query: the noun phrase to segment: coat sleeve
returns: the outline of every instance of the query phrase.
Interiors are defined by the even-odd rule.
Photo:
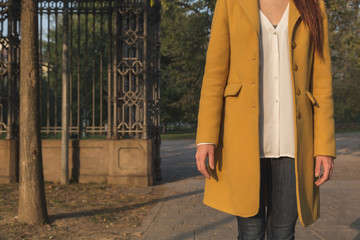
[[[229,71],[230,46],[228,16],[226,0],[217,0],[211,25],[210,38],[207,51],[205,67],[200,96],[196,140],[196,144],[203,142],[215,143],[215,148],[218,144],[221,116],[223,101],[223,94]]]
[[[324,1],[320,0],[320,7],[323,13],[323,32],[324,36],[323,49],[323,59],[315,52],[313,65],[312,88],[313,95],[319,105],[314,108],[313,116],[314,118],[314,156],[323,155],[336,157],[335,129],[334,116],[332,79],[331,66],[331,58],[329,44],[328,22],[325,8]]]

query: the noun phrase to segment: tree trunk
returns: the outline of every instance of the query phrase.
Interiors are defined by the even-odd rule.
[[[18,220],[29,225],[38,225],[48,222],[48,216],[46,206],[42,161],[40,127],[40,102],[39,89],[40,85],[39,78],[38,25],[37,4],[37,0],[21,0],[21,31],[20,80],[20,115],[19,138],[19,152],[20,156],[19,177],[19,197]]]

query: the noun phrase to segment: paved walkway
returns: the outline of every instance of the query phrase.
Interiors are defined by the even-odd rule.
[[[195,155],[194,140],[173,140],[162,142],[162,167],[166,191],[163,198],[154,208],[138,229],[132,235],[132,240],[200,240],[204,239],[209,240],[235,240],[237,235],[236,220],[234,216],[215,210],[202,204],[204,178],[198,174],[195,163]],[[360,239],[360,133],[337,134],[337,147],[338,157],[335,161],[335,167],[332,179],[320,187],[321,195],[321,218],[310,226],[304,228],[298,220],[296,228],[296,240],[341,240]]]

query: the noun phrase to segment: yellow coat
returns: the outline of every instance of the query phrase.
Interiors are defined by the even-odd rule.
[[[252,0],[217,0],[211,28],[210,38],[207,53],[199,106],[196,144],[202,142],[211,142],[216,144],[215,153],[216,168],[212,174],[217,177],[206,180],[203,200],[205,204],[221,211],[240,216],[249,217],[257,214],[259,206],[260,170],[259,139],[259,34],[260,27],[259,20],[258,1]],[[328,36],[328,24],[323,0],[319,1],[323,16],[324,40],[324,57],[323,61],[315,52],[306,24],[302,20],[294,2],[290,0],[289,19],[289,43],[293,91],[295,128],[295,161],[297,204],[299,219],[303,226],[310,225],[319,218],[319,188],[314,184],[315,180],[314,174],[315,156],[324,155],[336,157],[333,110],[331,65]]]

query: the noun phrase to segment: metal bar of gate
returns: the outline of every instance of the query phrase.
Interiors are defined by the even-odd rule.
[[[108,23],[108,27],[107,25],[108,33],[108,45],[107,47],[108,51],[107,64],[108,64],[107,68],[108,74],[107,73],[108,78],[108,82],[107,105],[108,112],[107,116],[108,124],[107,135],[107,139],[111,139],[112,137],[112,123],[111,106],[112,102],[111,98],[112,94],[111,92],[112,82],[112,75],[113,77],[112,71],[113,67],[112,62],[112,38],[113,34],[112,32],[112,28],[113,20],[112,22],[113,16],[113,11],[111,5],[112,4],[109,4],[108,15],[108,19],[107,17]]]
[[[61,165],[61,184],[67,184],[68,182],[69,165],[68,142],[69,137],[68,130],[69,124],[68,126],[69,112],[69,92],[68,94],[69,88],[69,63],[68,65],[69,57],[69,23],[68,0],[64,0],[63,19],[63,32],[62,65],[62,142]]]

